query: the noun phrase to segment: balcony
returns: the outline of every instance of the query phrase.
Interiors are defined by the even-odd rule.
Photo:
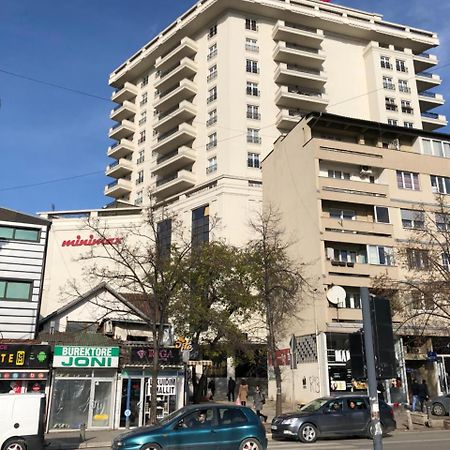
[[[432,131],[439,128],[447,126],[448,122],[445,115],[435,113],[427,112],[423,112],[421,115],[422,124],[424,131]]]
[[[279,20],[274,27],[272,34],[273,40],[280,41],[291,42],[303,46],[314,48],[320,48],[322,42],[324,37],[322,31],[312,28]]]
[[[367,205],[385,205],[389,192],[389,185],[357,181],[344,180],[325,177],[319,177],[318,180],[319,180],[320,198],[323,199],[341,202],[349,202]]]
[[[132,189],[132,185],[131,181],[121,178],[110,183],[105,187],[104,191],[104,195],[116,198],[119,198],[127,194],[131,193]]]
[[[275,82],[280,84],[289,85],[300,85],[304,88],[321,90],[326,82],[327,80],[323,72],[318,70],[305,68],[294,64],[290,64],[280,63],[275,72]]]
[[[325,269],[328,275],[326,279],[325,283],[330,284],[332,283],[341,285],[350,286],[359,286],[361,282],[365,278],[369,279],[373,277],[385,274],[390,277],[395,279],[398,274],[398,268],[395,266],[390,266],[370,264],[354,263],[344,263],[336,261],[326,260]]]
[[[276,125],[279,129],[286,130],[292,130],[307,112],[301,110],[295,109],[285,109],[281,109],[276,118]]]
[[[422,72],[417,74],[416,73],[416,77],[417,89],[419,93],[426,90],[431,89],[441,84],[441,79],[439,75],[432,73]]]
[[[152,173],[161,177],[166,177],[169,173],[173,173],[174,171],[178,171],[196,162],[196,155],[195,151],[191,148],[183,146],[178,149],[163,156],[158,158],[156,162],[156,168],[152,172]]]
[[[129,159],[121,158],[107,166],[106,171],[106,175],[113,178],[121,178],[128,175],[132,172],[134,167],[133,162]]]
[[[196,181],[195,177],[193,173],[187,170],[181,170],[173,175],[162,178],[157,180],[155,188],[153,192],[159,201],[163,200],[169,197],[180,193],[195,186]]]
[[[196,129],[192,126],[186,123],[182,123],[182,124],[159,137],[157,142],[153,145],[152,150],[162,155],[166,154],[172,150],[188,144],[193,141],[196,137]]]
[[[279,41],[275,47],[273,54],[273,58],[276,62],[280,62],[288,64],[291,63],[301,63],[302,66],[314,69],[320,69],[322,66],[325,59],[324,53],[320,50],[282,41]]]
[[[443,95],[426,91],[419,94],[419,100],[420,110],[423,112],[427,111],[434,108],[438,106],[442,106],[445,102]]]
[[[423,54],[415,55],[413,57],[414,69],[416,73],[422,72],[435,66],[438,64],[438,59],[436,55],[432,55],[427,53],[421,53]]]
[[[158,99],[154,105],[154,108],[160,112],[164,112],[174,107],[178,104],[183,100],[188,100],[195,96],[197,92],[196,84],[189,80],[184,79],[175,88],[165,92],[159,94]]]
[[[109,134],[109,138],[114,139],[118,141],[122,139],[122,138],[126,138],[134,134],[136,128],[134,123],[127,120],[123,120],[122,122],[111,128],[110,127]]]
[[[197,44],[191,38],[186,37],[183,38],[178,46],[167,54],[158,58],[155,63],[155,68],[160,71],[164,72],[174,66],[177,62],[181,60],[185,57],[193,58],[196,54],[198,50]]]
[[[180,63],[169,71],[162,73],[159,80],[155,84],[155,88],[162,92],[168,90],[172,87],[176,85],[182,80],[186,78],[190,78],[194,77],[197,72],[198,68],[196,63],[191,59],[185,56],[180,62]]]
[[[112,158],[119,159],[124,157],[133,153],[134,149],[134,145],[133,142],[128,139],[121,139],[120,141],[114,144],[109,147],[107,152],[107,156]]]
[[[114,92],[113,93],[111,98],[113,102],[121,104],[126,100],[130,100],[136,97],[138,92],[138,90],[136,86],[129,82],[125,82],[124,87]]]
[[[321,93],[309,91],[298,86],[282,86],[277,90],[275,101],[278,106],[295,109],[303,109],[313,111],[324,111],[328,103],[328,98]]]
[[[165,133],[175,127],[181,123],[194,119],[197,113],[197,108],[190,102],[184,99],[180,104],[175,106],[175,108],[164,113],[158,116],[159,119],[154,126],[154,129],[161,133]]]
[[[119,105],[111,111],[110,116],[111,119],[120,122],[125,119],[128,119],[132,117],[136,114],[136,108],[135,104],[125,99],[124,103]]]

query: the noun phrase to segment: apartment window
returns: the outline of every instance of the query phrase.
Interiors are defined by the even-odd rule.
[[[403,113],[412,114],[413,114],[413,109],[411,106],[411,102],[406,100],[401,100],[401,109]]]
[[[354,210],[336,209],[330,209],[329,212],[329,216],[334,219],[341,220],[355,220],[356,216],[356,212]]]
[[[397,176],[397,182],[398,188],[402,189],[415,190],[420,190],[419,180],[418,173],[415,173],[403,171],[398,171],[396,172]]]
[[[246,38],[246,40],[245,49],[248,51],[255,52],[255,53],[259,52],[259,47],[257,44],[257,39],[250,38]]]
[[[213,148],[217,146],[217,133],[215,132],[208,136],[208,144],[207,142],[206,149],[208,150]]]
[[[414,123],[412,122],[406,122],[405,120],[404,125],[404,127],[407,128],[414,128]]]
[[[357,309],[361,309],[361,298],[359,289],[354,288],[350,287],[345,287],[346,294],[346,298],[342,300],[342,302],[337,305],[338,307],[342,308]]]
[[[397,59],[396,62],[396,70],[402,72],[406,73],[408,72],[408,68],[407,68],[404,60]]]
[[[259,106],[257,105],[252,105],[248,104],[247,107],[247,118],[249,119],[260,120],[261,118],[261,116],[259,112]]]
[[[387,121],[389,125],[398,126],[398,120],[396,119],[388,119]]]
[[[136,162],[138,164],[140,164],[144,162],[145,158],[145,150],[139,150],[138,158]]]
[[[357,261],[357,253],[358,252],[345,249],[336,248],[332,249],[331,248],[332,256],[332,260],[334,261],[338,261],[348,263],[356,263]]]
[[[386,110],[395,111],[397,111],[397,106],[395,102],[395,98],[389,97],[385,97],[385,104]]]
[[[136,197],[135,202],[134,202],[136,206],[142,205],[143,201],[143,190],[139,190],[138,192],[137,190]]]
[[[328,177],[330,178],[350,180],[350,173],[341,171],[342,170],[335,170],[329,169],[328,172]]]
[[[157,243],[158,255],[163,258],[164,258],[170,255],[171,246],[172,242],[171,240],[172,234],[172,219],[167,219],[160,221],[157,225],[157,234],[156,239]]]
[[[214,109],[208,112],[208,118],[206,124],[208,126],[210,126],[216,123],[217,121],[217,109]]]
[[[450,215],[448,214],[437,213],[435,214],[435,218],[436,228],[440,231],[449,231],[450,229]]]
[[[408,267],[410,269],[423,270],[429,268],[429,255],[427,250],[410,248],[406,251]]]
[[[247,166],[250,168],[260,168],[260,155],[259,153],[255,153],[249,152],[247,155]]]
[[[146,130],[141,130],[143,131],[140,131],[138,140],[138,144],[140,144],[146,141]]]
[[[247,141],[248,143],[261,144],[262,139],[261,138],[259,134],[260,130],[259,129],[251,128],[247,128]]]
[[[399,90],[400,92],[409,93],[411,92],[411,88],[408,85],[408,81],[406,80],[398,80],[398,84]]]
[[[209,174],[217,171],[217,157],[215,156],[213,157],[208,159],[208,164],[206,169],[206,173]]]
[[[250,73],[258,74],[259,72],[258,62],[254,60],[247,59],[246,62],[246,70],[249,74]]]
[[[141,126],[145,124],[147,119],[147,110],[143,110],[142,112],[141,110],[139,122],[139,126]]]
[[[419,211],[412,210],[406,209],[401,209],[401,214],[402,224],[403,228],[410,229],[423,229],[425,222],[425,216],[423,212]]]
[[[40,230],[34,229],[21,228],[5,226],[0,226],[0,240],[14,240],[21,241],[40,242]]]
[[[148,100],[148,93],[146,92],[147,93],[143,93],[141,97],[140,106],[142,106],[146,104]]]
[[[214,65],[210,67],[208,71],[207,81],[209,82],[217,78],[217,65]]]
[[[209,242],[209,204],[196,209],[192,211],[192,246],[195,247],[199,246],[200,244]]]
[[[209,28],[208,36],[208,39],[210,39],[216,35],[217,35],[217,24],[214,24],[213,26]]]
[[[141,82],[140,87],[141,85],[141,88],[147,85],[149,80],[149,75],[146,75]]]
[[[136,185],[143,183],[144,179],[144,170],[140,170],[137,175],[138,175],[136,181]]]
[[[0,300],[13,301],[31,301],[32,293],[32,282],[28,281],[8,280],[0,279]]]
[[[245,27],[247,30],[256,31],[258,30],[258,27],[257,20],[248,18],[245,21]]]
[[[392,266],[394,264],[393,255],[393,247],[378,246],[374,246],[370,245],[368,247],[368,258],[369,264]]]
[[[450,158],[450,142],[435,140],[426,139],[422,138],[422,153],[428,155]]]
[[[208,104],[213,102],[213,101],[217,100],[217,86],[215,86],[208,91],[208,95],[207,102]]]
[[[446,194],[450,194],[450,178],[440,176],[436,176],[432,175],[430,176],[431,180],[432,189],[433,193]]]
[[[247,81],[247,85],[246,90],[247,95],[255,96],[259,96],[260,94],[258,86],[258,83],[250,82]]]
[[[419,311],[431,311],[434,307],[434,303],[433,298],[431,294],[425,295],[419,291],[413,291],[410,293],[411,297],[411,309]]]
[[[390,58],[386,56],[380,56],[380,62],[381,68],[386,69],[391,69],[393,68],[391,63],[390,62]]]
[[[445,271],[449,271],[450,267],[450,258],[448,253],[443,253],[441,254],[442,262],[442,267],[443,267]]]
[[[384,76],[383,77],[383,87],[384,89],[395,90],[395,85],[393,82],[393,81],[392,77]]]
[[[217,56],[217,45],[216,43],[209,47],[209,48],[207,56],[207,60],[210,60],[216,56]]]
[[[389,224],[390,223],[389,210],[387,207],[375,206],[374,208],[375,218],[376,222],[381,223],[385,223]]]

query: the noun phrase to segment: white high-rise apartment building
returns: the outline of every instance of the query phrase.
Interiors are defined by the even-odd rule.
[[[158,202],[172,204],[195,223],[212,213],[221,218],[221,235],[236,244],[246,241],[250,233],[244,229],[252,213],[259,210],[262,196],[260,164],[276,139],[290,130],[306,112],[321,111],[405,127],[434,130],[447,124],[446,117],[429,111],[444,103],[442,95],[429,91],[442,83],[438,74],[428,71],[437,65],[437,57],[425,52],[440,43],[435,33],[387,22],[380,15],[314,0],[201,0],[113,72],[110,77],[110,85],[117,89],[111,97],[117,105],[110,115],[117,123],[108,134],[115,142],[108,150],[108,156],[114,160],[105,173],[116,180],[105,187],[105,194],[119,203],[139,205],[146,202],[146,191],[151,188]]]

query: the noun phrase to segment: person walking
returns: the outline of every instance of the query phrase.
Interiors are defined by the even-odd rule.
[[[422,413],[426,402],[429,398],[429,394],[428,387],[426,382],[423,378],[421,386],[420,384],[419,387],[419,392],[418,397],[419,395],[420,408],[420,410]]]
[[[258,417],[263,418],[264,422],[268,422],[267,421],[268,416],[263,414],[262,411],[263,407],[265,403],[265,396],[263,392],[261,390],[259,385],[257,385],[255,389],[255,392],[253,396],[253,401],[255,410]]]
[[[215,392],[216,388],[215,385],[215,381],[212,377],[208,384],[209,398],[210,401],[214,400]]]
[[[231,377],[229,377],[228,382],[227,391],[227,395],[228,401],[235,401],[235,392],[236,384],[235,380]]]
[[[411,386],[412,398],[412,411],[416,411],[417,405],[419,401],[419,395],[420,385],[418,384],[416,379],[413,379]]]
[[[241,405],[244,406],[246,406],[247,401],[248,397],[248,392],[249,388],[247,383],[246,380],[241,380],[238,393],[238,401],[239,399]]]

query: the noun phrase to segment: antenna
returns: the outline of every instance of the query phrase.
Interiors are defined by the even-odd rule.
[[[332,286],[327,292],[326,296],[329,302],[334,305],[342,304],[345,300],[346,296],[346,292],[344,288],[340,286]]]

